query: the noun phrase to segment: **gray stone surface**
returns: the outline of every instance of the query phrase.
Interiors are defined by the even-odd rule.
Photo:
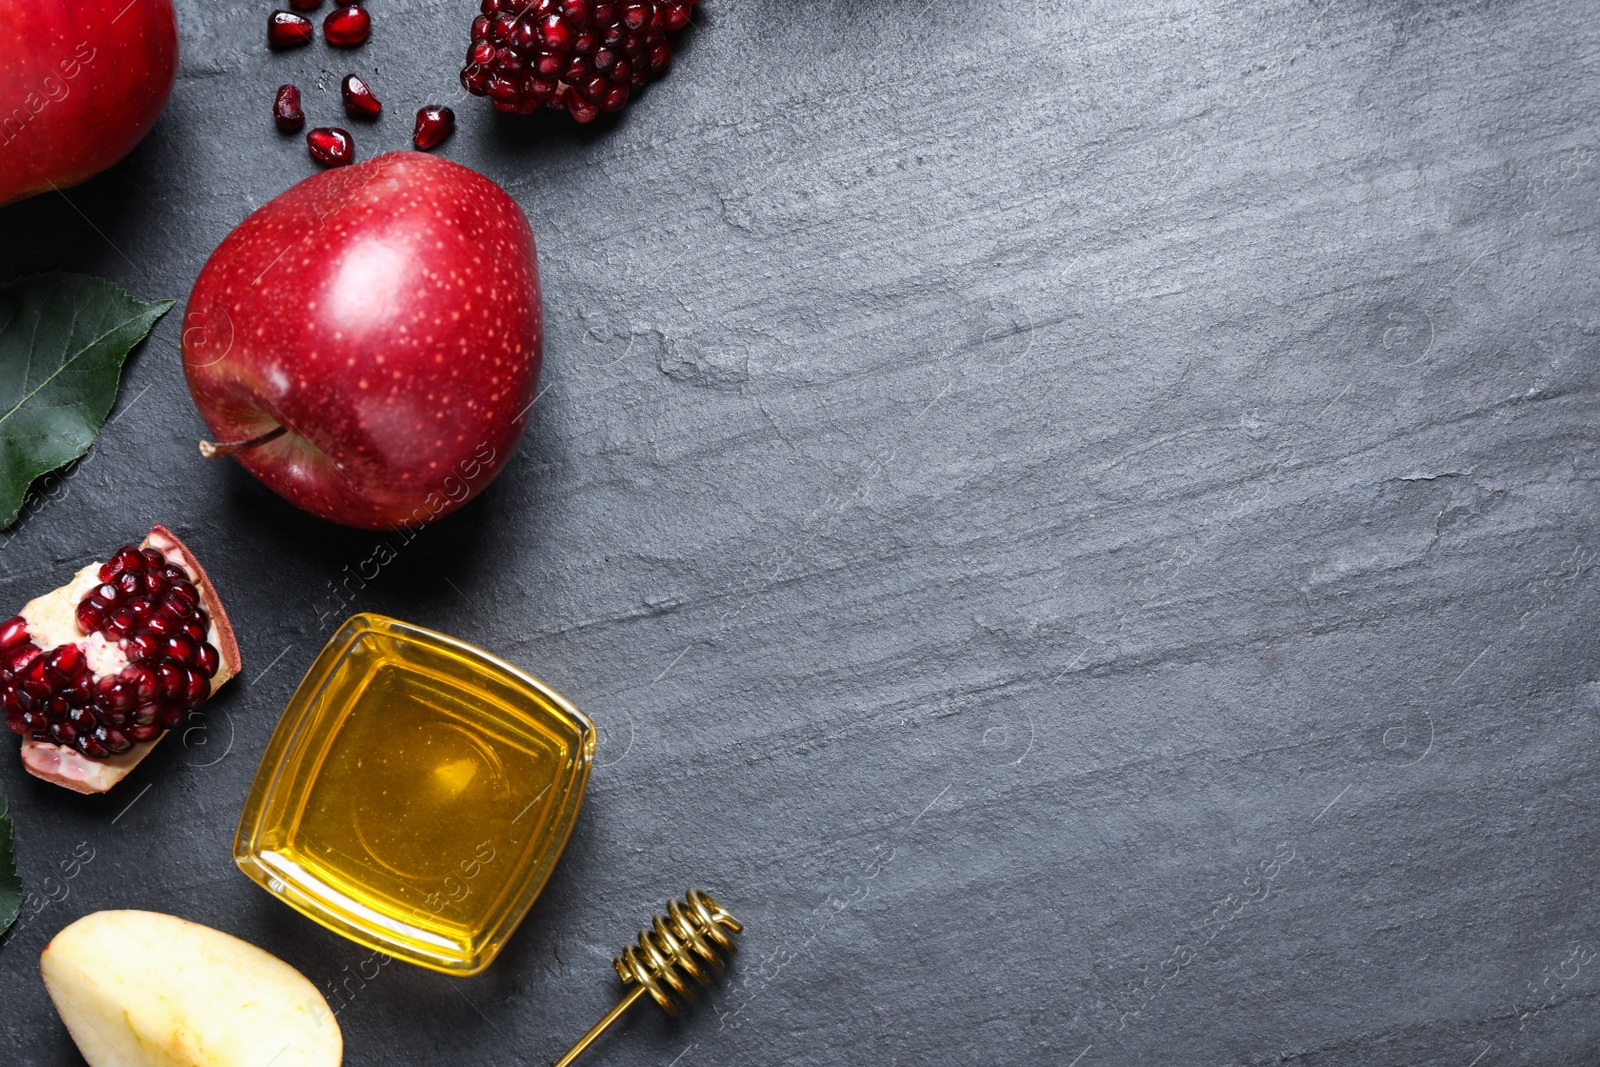
[[[539,233],[549,329],[544,397],[518,457],[481,500],[425,533],[343,605],[328,591],[377,541],[303,518],[231,466],[201,463],[171,314],[130,365],[117,415],[78,472],[0,542],[0,600],[16,604],[158,519],[192,540],[233,606],[249,669],[186,744],[171,740],[111,797],[78,799],[0,763],[28,886],[60,897],[0,945],[0,1061],[43,1067],[78,1062],[36,978],[35,956],[53,931],[88,910],[132,906],[170,911],[248,937],[328,986],[368,956],[274,901],[234,871],[228,845],[255,762],[293,685],[344,613],[377,610],[463,636],[541,675],[590,713],[604,731],[586,808],[559,872],[498,964],[467,981],[391,964],[340,1013],[351,1064],[522,1064],[552,1061],[617,995],[608,959],[669,896],[704,885],[748,923],[745,951],[706,1005],[675,1023],[644,1009],[593,1054],[594,1064],[1587,1064],[1600,1061],[1600,822],[1594,814],[1600,715],[1596,265],[1600,27],[1578,0],[1332,0],[1180,2],[709,0],[671,76],[610,126],[497,117],[454,87],[468,5],[374,0],[375,36],[351,61],[322,47],[271,56],[260,43],[268,3],[182,1],[184,68],[170,111],[135,156],[85,187],[0,211],[4,276],[49,266],[108,274],[142,297],[180,297],[230,226],[313,167],[268,121],[272,88],[297,80],[313,123],[337,116],[337,77],[364,69],[389,109],[375,131],[355,130],[362,155],[403,146],[417,105],[450,98],[462,126],[443,154],[486,171],[518,197]],[[96,856],[74,880],[45,881],[79,841]]]

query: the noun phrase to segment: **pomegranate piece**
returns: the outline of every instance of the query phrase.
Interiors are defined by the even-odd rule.
[[[165,730],[174,727],[240,669],[239,650],[228,618],[208,577],[185,545],[163,527],[155,526],[141,545],[123,545],[104,563],[85,566],[67,585],[29,602],[18,615],[0,625],[0,705],[9,728],[23,737],[22,759],[28,772],[83,793],[105,792],[138,764]]]
[[[335,127],[319,127],[309,131],[306,136],[309,152],[316,161],[326,166],[341,166],[350,164],[353,159],[353,140],[347,130]]]
[[[415,147],[421,150],[430,150],[438,145],[454,131],[455,117],[453,110],[447,106],[437,106],[431,105],[421,108],[417,113],[413,141]]]
[[[530,113],[542,107],[568,111],[579,122],[590,122],[603,111],[619,111],[648,80],[665,72],[673,53],[666,35],[688,25],[696,0],[532,0],[481,0],[480,13],[473,21],[466,65],[461,73],[461,83],[472,95],[485,96],[501,111]]]
[[[355,74],[349,74],[343,80],[341,87],[341,94],[346,111],[353,117],[368,120],[375,120],[380,114],[382,105],[368,84]]]
[[[301,94],[297,87],[291,84],[286,84],[279,87],[275,95],[273,111],[274,120],[279,130],[288,133],[298,132],[304,126],[305,118],[301,104]]]
[[[371,21],[369,14],[363,7],[352,3],[333,9],[323,21],[324,37],[330,45],[342,47],[354,47],[366,41],[370,33]]]
[[[313,40],[315,33],[313,24],[306,18],[288,11],[278,10],[271,13],[268,20],[267,37],[269,47],[276,49],[283,49],[307,44]]]

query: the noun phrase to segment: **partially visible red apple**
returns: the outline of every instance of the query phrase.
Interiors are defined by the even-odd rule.
[[[0,206],[41,192],[75,186],[126,156],[151,129],[165,106],[174,83],[178,56],[178,30],[171,0],[0,0],[0,38],[6,51],[0,62]]]
[[[533,233],[521,209],[501,187],[473,170],[423,152],[404,151],[313,175],[255,211],[220,244],[203,269],[188,300],[182,344],[186,377],[197,407],[220,444],[202,444],[206,456],[231,454],[269,488],[312,514],[346,525],[371,529],[417,526],[455,510],[498,475],[522,434],[535,394],[542,353],[542,319]]]

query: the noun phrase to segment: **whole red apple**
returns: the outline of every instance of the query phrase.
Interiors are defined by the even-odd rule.
[[[5,56],[0,61],[0,206],[41,192],[77,185],[126,156],[152,128],[168,100],[174,82],[178,56],[178,30],[171,0],[0,0],[0,41],[5,42]]]
[[[251,213],[216,249],[201,272],[188,301],[182,343],[185,374],[197,406],[219,443],[201,445],[206,456],[231,454],[269,488],[312,514],[346,525],[371,529],[417,526],[456,509],[496,477],[520,438],[535,396],[542,351],[542,319],[533,233],[521,209],[501,187],[474,170],[422,152],[404,151],[317,173]]]

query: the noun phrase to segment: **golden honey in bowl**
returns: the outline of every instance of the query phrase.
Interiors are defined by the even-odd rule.
[[[461,641],[381,616],[360,614],[347,621],[325,647],[294,693],[262,758],[234,840],[235,861],[248,876],[315,921],[390,956],[445,972],[466,975],[487,968],[543,888],[573,828],[589,773],[595,744],[594,727],[577,708],[536,679]]]

